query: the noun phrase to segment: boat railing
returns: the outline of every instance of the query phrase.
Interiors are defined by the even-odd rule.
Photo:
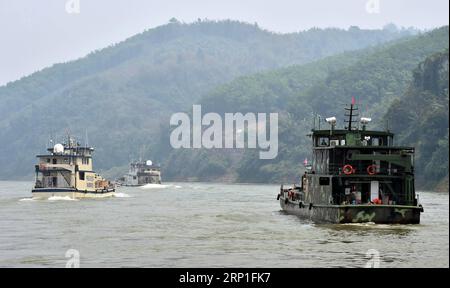
[[[35,188],[44,188],[43,182],[40,180],[36,180],[35,184]]]
[[[370,195],[369,191],[360,192],[362,191],[354,191],[347,195],[341,193],[333,196],[333,204],[340,205],[353,205],[370,204],[393,205],[400,205],[415,206],[417,199],[410,199],[408,193],[403,192],[399,192],[391,193],[386,191],[386,193],[381,195],[379,199],[377,199],[378,203],[375,202],[375,200],[367,199],[364,201],[356,198],[356,193],[362,193],[360,194]]]
[[[37,180],[35,183],[35,188],[73,188],[72,186],[65,183],[61,184],[54,185],[51,181],[46,182],[48,183],[43,183],[46,181]]]
[[[405,173],[405,169],[401,167],[391,168],[388,165],[387,167],[383,165],[379,166],[375,164],[371,165],[350,165],[353,169],[349,175],[373,176],[377,175],[384,176],[397,176],[401,175]],[[344,165],[329,165],[327,169],[316,171],[316,173],[320,172],[320,174],[339,175],[345,175],[344,170]],[[373,166],[370,169],[369,166]]]
[[[56,164],[44,163],[40,163],[38,166],[40,171],[53,170],[57,170],[64,169],[62,170],[72,171],[74,167],[73,165],[65,164]]]

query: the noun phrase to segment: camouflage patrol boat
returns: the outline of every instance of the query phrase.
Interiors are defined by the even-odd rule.
[[[351,105],[346,108],[346,127],[342,129],[336,129],[336,117],[326,118],[330,129],[323,130],[314,128],[310,134],[313,144],[313,159],[311,165],[306,165],[306,172],[302,175],[300,184],[287,188],[281,187],[277,199],[285,212],[309,219],[315,222],[340,223],[357,223],[370,222],[382,224],[418,224],[423,207],[418,202],[414,184],[414,147],[395,146],[394,141],[394,134],[388,131],[370,131],[365,128],[370,122],[371,118],[362,118],[357,121],[358,109],[353,100]]]

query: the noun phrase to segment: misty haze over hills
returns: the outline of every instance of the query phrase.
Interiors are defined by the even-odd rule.
[[[108,0],[42,0],[38,1],[26,0],[14,1],[0,0],[0,32],[3,44],[0,48],[0,62],[3,66],[0,70],[0,86],[55,63],[60,63],[79,58],[94,50],[121,41],[146,29],[166,24],[173,16],[186,24],[201,19],[213,19],[217,20],[234,19],[250,23],[256,23],[265,29],[279,33],[289,33],[308,30],[314,27],[325,28],[334,27],[346,29],[352,26],[358,26],[365,29],[380,29],[388,23],[394,23],[399,27],[415,27],[424,31],[447,25],[449,5],[448,1],[436,0],[375,0],[352,0],[340,1],[318,0],[313,1],[303,0],[244,0],[213,1],[207,0],[192,0],[188,1],[176,0],[155,1],[141,0],[126,1]],[[80,2],[80,13],[71,13],[66,10],[66,2]],[[379,10],[374,11],[366,6],[370,3],[380,2]]]
[[[286,113],[309,114],[313,111],[331,112],[335,100],[343,101],[352,93],[357,93],[369,101],[374,115],[381,116],[393,100],[375,92],[378,85],[395,93],[395,98],[403,94],[412,78],[412,70],[429,56],[448,48],[447,27],[425,35],[415,35],[416,31],[391,29],[365,30],[354,27],[347,30],[337,29],[311,29],[302,33],[278,34],[262,30],[258,26],[234,21],[201,21],[184,25],[173,18],[171,23],[149,30],[110,47],[96,51],[81,59],[52,66],[0,88],[0,139],[7,139],[0,149],[0,163],[9,163],[0,168],[0,179],[26,178],[33,174],[34,155],[43,151],[50,137],[63,136],[68,128],[74,135],[83,137],[88,132],[90,144],[96,147],[95,167],[107,171],[111,177],[125,173],[129,160],[138,158],[143,149],[146,157],[163,164],[167,177],[180,180],[214,180],[226,178],[231,181],[269,181],[278,182],[291,178],[298,171],[286,168],[305,156],[305,151],[297,147],[308,126],[295,117],[280,124],[287,130],[292,128],[299,141],[290,138],[285,133],[280,135],[283,146],[276,162],[263,164],[254,162],[248,153],[240,164],[225,154],[215,157],[196,158],[203,167],[193,175],[180,170],[180,163],[195,165],[193,157],[200,156],[192,151],[172,151],[168,145],[169,118],[173,112],[188,111],[193,104],[200,102],[214,110],[218,107],[250,111],[268,111]],[[261,92],[269,96],[260,101]]]

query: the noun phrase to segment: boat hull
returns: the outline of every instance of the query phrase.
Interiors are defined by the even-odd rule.
[[[280,197],[280,206],[286,213],[299,216],[299,217],[310,220],[317,223],[335,223],[339,224],[350,223],[362,223],[391,224],[420,224],[420,215],[423,210],[421,206],[385,205],[324,205],[304,204],[300,202]]]
[[[57,196],[60,197],[68,197],[73,199],[92,198],[102,198],[111,197],[115,194],[115,189],[109,189],[94,191],[83,191],[75,189],[70,189],[48,188],[37,188],[32,190],[32,195],[34,199],[46,199]]]

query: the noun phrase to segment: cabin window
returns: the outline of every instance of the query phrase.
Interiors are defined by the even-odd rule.
[[[85,180],[85,172],[80,172],[79,175],[80,180]]]
[[[53,164],[57,164],[57,159],[55,157],[53,160]]]
[[[47,163],[50,163],[52,161],[50,160],[52,159],[48,158],[46,159]]]
[[[331,140],[330,143],[332,147],[339,146],[339,140]]]
[[[372,146],[380,146],[380,141],[379,141],[380,139],[376,137],[373,137],[371,142],[372,144]]]
[[[319,180],[319,184],[322,186],[329,186],[330,184],[330,178],[328,177],[320,177]]]
[[[319,140],[319,146],[325,147],[323,146],[329,146],[329,138],[327,137],[320,137]]]

